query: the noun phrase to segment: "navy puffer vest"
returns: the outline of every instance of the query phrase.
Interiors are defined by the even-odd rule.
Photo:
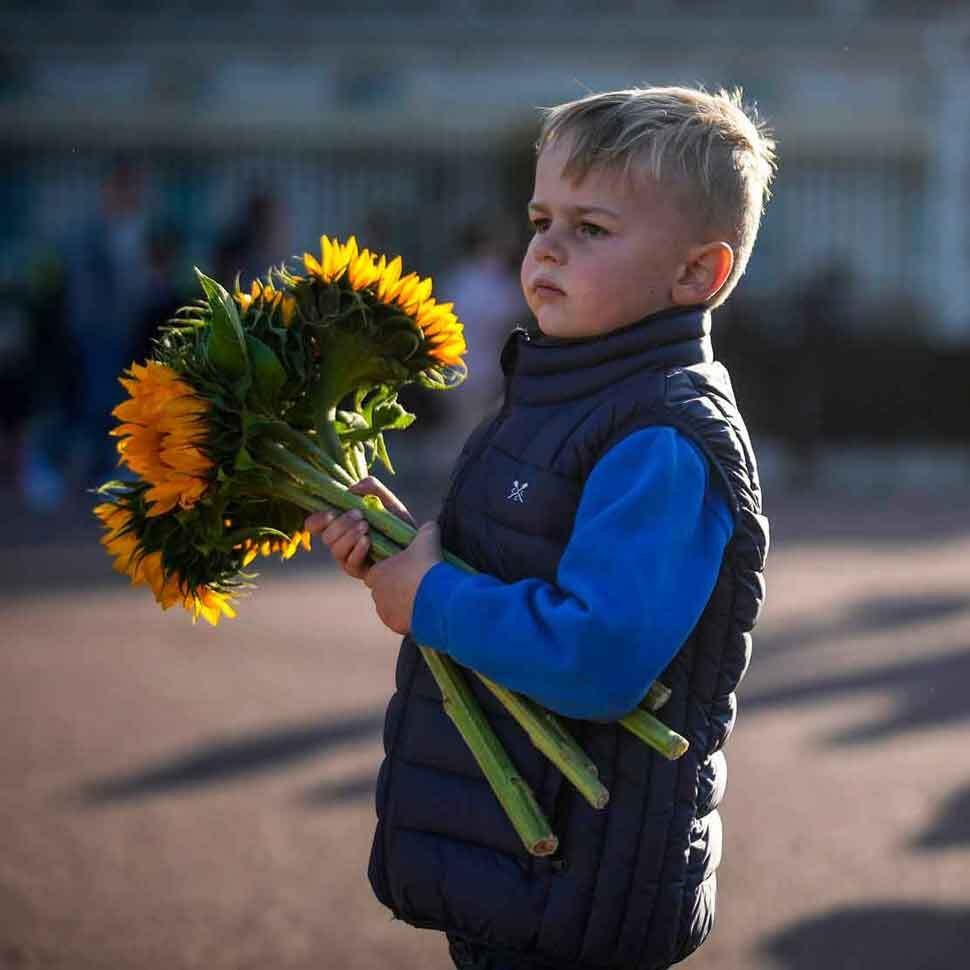
[[[721,855],[720,803],[727,779],[722,747],[735,724],[735,689],[750,659],[750,637],[764,594],[762,574],[768,541],[752,449],[725,370],[712,360],[708,314],[700,308],[659,313],[627,327],[584,341],[566,341],[514,331],[501,354],[507,389],[502,410],[474,431],[459,458],[439,520],[444,545],[479,569],[510,583],[529,576],[554,582],[586,478],[602,453],[631,432],[652,425],[674,426],[698,445],[725,486],[736,522],[709,605],[688,639],[660,678],[674,692],[659,716],[691,742],[685,756],[668,762],[616,724],[563,719],[595,764],[612,797],[606,809],[595,811],[562,777],[472,673],[467,680],[510,757],[532,788],[561,843],[556,856],[538,859],[527,854],[456,729],[442,710],[440,691],[410,636],[402,642],[384,733],[385,752],[377,787],[378,824],[368,871],[377,898],[412,926],[440,929],[507,951],[510,961],[565,970],[654,970],[681,960],[707,937],[714,918],[715,874]],[[529,482],[529,503],[505,501],[515,480]]]

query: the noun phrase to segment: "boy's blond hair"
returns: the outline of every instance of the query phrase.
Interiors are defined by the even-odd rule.
[[[744,272],[755,241],[764,204],[770,196],[770,184],[776,167],[775,142],[754,108],[744,106],[740,88],[709,93],[700,88],[650,87],[599,93],[546,109],[536,149],[538,154],[555,139],[566,138],[572,147],[562,173],[581,181],[593,166],[606,165],[629,173],[634,162],[658,181],[681,191],[688,216],[696,219],[699,231],[719,233],[734,248],[735,262],[727,281],[708,304],[711,308],[724,302]]]

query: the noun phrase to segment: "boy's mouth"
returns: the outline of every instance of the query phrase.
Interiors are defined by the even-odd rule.
[[[565,291],[560,287],[547,278],[541,277],[536,277],[532,282],[532,288],[535,293],[540,296],[548,296],[565,295]]]

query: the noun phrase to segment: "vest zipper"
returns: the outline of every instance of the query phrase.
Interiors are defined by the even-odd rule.
[[[509,410],[508,393],[506,386],[505,399],[501,408],[490,426],[473,452],[466,457],[458,474],[449,491],[441,518],[441,523],[442,532],[447,533],[452,531],[454,524],[452,520],[456,498],[472,465],[480,456],[492,441],[505,419]]]
[[[509,391],[512,377],[512,367],[505,377],[505,383],[502,406],[476,448],[473,453],[469,454],[466,458],[448,493],[439,523],[443,533],[451,532],[453,526],[452,517],[456,498],[472,464],[478,459],[491,442],[504,422],[510,409]],[[523,339],[528,339],[527,332]]]

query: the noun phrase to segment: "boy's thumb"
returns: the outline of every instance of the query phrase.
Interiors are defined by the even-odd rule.
[[[424,546],[430,546],[437,550],[440,544],[440,531],[437,522],[433,521],[429,521],[422,524],[418,530],[411,544],[420,543]]]

